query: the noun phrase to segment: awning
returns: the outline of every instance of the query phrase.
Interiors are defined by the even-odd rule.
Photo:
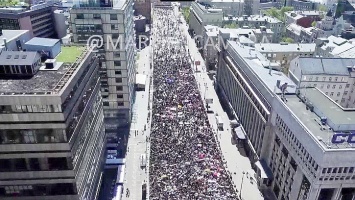
[[[136,84],[139,85],[145,85],[146,83],[146,75],[142,74],[136,74]]]
[[[260,160],[255,163],[256,167],[258,167],[260,171],[260,174],[261,178],[265,179],[266,178],[271,179],[272,177],[272,173],[270,169],[267,165],[265,161],[264,160]]]
[[[240,125],[239,127],[234,128],[234,132],[237,137],[237,138],[242,140],[246,139],[246,137],[243,129]]]

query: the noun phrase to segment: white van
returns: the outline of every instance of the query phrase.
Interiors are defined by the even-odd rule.
[[[146,167],[146,155],[144,154],[143,153],[140,157],[141,167]]]

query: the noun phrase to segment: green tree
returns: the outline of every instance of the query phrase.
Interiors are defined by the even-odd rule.
[[[182,11],[182,13],[184,17],[186,22],[189,23],[190,9],[188,6],[187,8],[183,8]]]
[[[294,7],[282,7],[281,9],[277,9],[273,7],[274,8],[271,8],[265,11],[265,14],[269,16],[274,17],[278,19],[283,22],[285,22],[285,13],[291,11],[295,10],[292,8]]]
[[[282,42],[290,43],[294,43],[294,40],[293,39],[288,37],[284,37],[283,39],[282,37]]]
[[[225,24],[223,28],[229,28],[233,29],[238,28],[238,24],[237,26],[236,22],[231,22],[233,23]]]
[[[320,5],[318,9],[319,11],[326,12],[328,11],[327,7],[324,5]]]
[[[316,21],[313,21],[311,25],[313,26],[311,27],[315,27],[316,25]]]

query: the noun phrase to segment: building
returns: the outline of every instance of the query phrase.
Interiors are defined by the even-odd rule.
[[[314,27],[305,28],[294,23],[292,23],[286,27],[286,32],[285,36],[291,38],[297,43],[313,43],[319,38],[325,37],[326,35],[325,31],[322,30],[318,28]]]
[[[135,16],[134,19],[135,29],[136,33],[144,33],[146,30],[146,26],[147,22],[146,24],[147,20],[146,17],[145,17],[141,15],[139,16]]]
[[[54,58],[61,52],[61,48],[60,41],[59,39],[55,39],[43,38],[34,37],[23,45],[23,49],[27,51],[34,51],[39,53],[42,54],[42,57],[53,59]]]
[[[214,69],[217,61],[218,56],[217,55],[218,51],[216,47],[220,43],[225,40],[229,40],[238,41],[246,45],[254,47],[254,43],[261,43],[271,41],[273,36],[273,32],[269,29],[265,29],[265,27],[261,27],[260,29],[244,29],[240,28],[236,29],[220,28],[215,26],[207,25],[204,32],[203,43],[198,45],[203,46],[203,54],[202,54],[209,69]]]
[[[22,48],[23,44],[30,40],[32,37],[31,33],[27,30],[2,30],[2,32],[0,35],[0,53],[2,50],[17,51],[22,50]]]
[[[101,35],[104,40],[103,45],[98,49],[100,56],[100,67],[101,89],[103,100],[103,105],[104,109],[106,130],[109,140],[116,145],[118,142],[116,138],[120,127],[124,127],[128,126],[131,119],[132,107],[135,91],[134,93],[135,72],[135,37],[133,16],[133,0],[126,1],[119,1],[113,5],[109,4],[105,7],[100,2],[76,5],[70,12],[71,28],[74,43],[79,43],[86,44],[88,39],[92,35]],[[120,42],[115,48],[108,38],[112,39],[113,43]]]
[[[40,55],[36,52],[4,51],[0,56],[0,97],[1,101],[0,112],[1,123],[0,128],[0,200],[19,200],[36,199],[47,200],[51,199],[66,200],[97,199],[96,195],[99,189],[104,161],[105,135],[102,102],[98,72],[99,68],[97,55],[84,47],[63,47],[60,55],[54,60],[47,60],[45,64],[40,62]],[[67,58],[68,53],[76,53],[78,58]]]
[[[151,19],[151,9],[152,1],[150,0],[135,0],[134,3],[134,14],[137,16],[141,15],[145,17],[147,21],[146,23],[150,23]]]
[[[247,15],[247,16],[259,14],[260,6],[260,1],[258,0],[257,1],[253,0],[244,0],[244,6],[243,15]],[[241,16],[240,14],[239,16]]]
[[[13,30],[29,30],[33,37],[37,37],[56,38],[57,36],[55,29],[53,17],[53,12],[56,8],[52,2],[35,5],[27,8],[17,7],[0,8],[0,29]]]
[[[262,27],[263,26],[269,29],[273,32],[273,37],[272,42],[278,43],[281,39],[282,34],[284,31],[284,23],[279,20],[275,18],[267,16],[257,15],[250,15],[252,16],[234,17],[224,17],[224,24],[236,23],[238,27],[243,28],[249,28],[258,29]]]
[[[69,25],[68,20],[69,16],[69,12],[65,10],[60,10],[58,9],[53,12],[54,23],[56,34],[57,32],[57,37],[58,39],[62,39],[64,37],[68,34]]]
[[[290,67],[289,75],[299,87],[316,87],[326,95],[330,97],[334,101],[340,105],[345,108],[351,108],[355,107],[355,95],[353,92],[355,88],[354,83],[354,73],[351,72],[352,68],[355,64],[355,59],[351,58],[323,58],[319,57],[315,58],[310,58],[298,57],[291,62]]]
[[[294,23],[302,27],[307,28],[312,27],[312,23],[315,21],[319,21],[321,20],[321,16],[325,13],[318,11],[288,11],[290,12],[285,12],[286,22],[287,25]]]
[[[316,55],[316,45],[315,43],[311,43],[307,44],[307,43],[302,44],[292,43],[294,44],[284,43],[258,43],[260,44],[255,44],[255,50],[259,52],[265,56],[266,58],[272,62],[276,62],[280,64],[281,68],[281,72],[282,71],[286,74],[288,74],[288,71],[290,63],[293,59],[299,56],[310,57],[312,57]]]
[[[204,26],[209,25],[221,26],[223,21],[223,13],[222,9],[215,9],[209,8],[201,3],[193,2],[191,4],[191,9],[189,17],[189,32],[193,35],[198,35],[203,36]]]
[[[289,1],[284,1],[286,2],[286,6],[289,6],[294,8],[294,10],[307,11],[311,11],[315,10],[316,6],[316,3],[312,1],[304,0],[293,0]]]
[[[326,57],[347,58],[354,58],[355,56],[355,45],[354,41],[350,41],[340,37],[332,36],[327,37],[329,38],[320,38],[316,41],[317,47],[317,53],[319,56]]]
[[[242,46],[234,41],[228,41],[229,45],[226,49],[222,49],[219,55],[216,82],[219,93],[229,102],[229,108],[235,112],[246,133],[245,147],[257,172],[258,179],[257,184],[263,190],[271,189],[278,200],[287,199],[297,200],[346,199],[354,199],[355,185],[354,171],[355,153],[352,138],[354,128],[355,110],[343,108],[316,88],[297,88],[296,84],[281,73],[273,70],[264,64],[265,58],[250,47]],[[349,67],[349,71],[353,73],[353,68]]]

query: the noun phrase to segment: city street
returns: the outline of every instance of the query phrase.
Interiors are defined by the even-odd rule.
[[[138,53],[139,57],[137,61],[138,66],[137,71],[138,74],[143,74],[147,75],[146,82],[146,86],[145,91],[136,91],[136,98],[135,102],[133,106],[133,115],[130,133],[130,136],[128,142],[128,150],[126,156],[126,169],[124,185],[124,189],[122,199],[129,200],[137,200],[142,198],[142,184],[147,181],[147,174],[145,168],[141,168],[140,157],[142,154],[146,154],[147,144],[146,139],[149,133],[149,127],[147,124],[147,120],[149,113],[148,109],[149,97],[149,79],[151,74],[150,65],[149,67],[150,59],[150,47],[146,47]],[[128,188],[130,194],[126,198],[126,192]],[[146,131],[143,130],[146,126]]]
[[[200,72],[194,74],[199,85],[201,96],[204,97],[213,98],[213,104],[209,108],[215,112],[208,115],[209,121],[214,128],[215,132],[217,132],[218,138],[217,136],[225,160],[227,164],[227,168],[232,175],[232,179],[234,183],[234,187],[240,192],[240,188],[242,187],[241,194],[242,199],[247,200],[260,200],[265,199],[259,190],[255,179],[251,178],[255,172],[252,169],[251,164],[248,158],[242,155],[238,150],[237,146],[232,143],[231,133],[230,127],[230,123],[229,119],[227,115],[224,111],[220,103],[217,95],[214,89],[213,82],[207,74],[205,65],[201,55],[198,51],[195,43],[193,39],[189,36],[188,31],[188,26],[185,21],[181,14],[182,21],[184,22],[181,26],[188,38],[188,42],[187,42],[192,61],[200,61],[201,65],[199,66]],[[215,115],[216,113],[221,116],[224,122],[224,127],[223,131],[217,131],[216,119]],[[246,174],[243,179],[243,185],[242,182],[243,172]]]

